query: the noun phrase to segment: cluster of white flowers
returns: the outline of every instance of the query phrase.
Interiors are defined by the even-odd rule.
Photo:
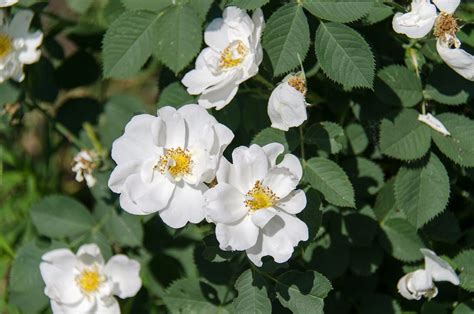
[[[76,255],[68,249],[57,249],[44,254],[40,266],[41,275],[46,285],[45,294],[50,298],[52,311],[56,314],[84,314],[88,313],[113,314],[120,313],[120,307],[114,295],[122,299],[135,296],[141,287],[141,280],[139,276],[140,264],[124,255],[115,255],[105,264],[98,245],[92,244],[87,244],[80,247]]]
[[[96,179],[93,174],[94,169],[98,166],[98,156],[95,151],[85,150],[81,150],[73,159],[72,171],[76,173],[75,180],[78,182],[82,182],[85,180],[88,187],[92,187],[96,184]]]
[[[459,278],[451,266],[445,261],[436,255],[433,251],[426,249],[419,249],[424,256],[425,265],[424,269],[420,269],[407,274],[400,279],[397,285],[399,293],[405,298],[411,300],[419,300],[423,297],[430,299],[435,297],[438,293],[438,289],[433,282],[446,281],[458,286],[460,282]]]
[[[20,11],[14,15],[10,22],[7,21],[4,11],[0,11],[0,84],[10,78],[19,82],[24,80],[23,64],[33,64],[39,60],[41,53],[39,49],[43,39],[43,34],[40,30],[33,33],[29,32],[30,25],[33,17],[33,12],[26,10]],[[17,1],[3,1],[0,5],[4,6],[13,4]]]
[[[398,33],[404,34],[411,38],[415,39],[425,37],[432,29],[434,35],[437,39],[437,51],[446,64],[463,77],[474,82],[474,57],[461,48],[460,50],[461,43],[455,34],[460,30],[457,21],[453,15],[461,1],[459,0],[432,0],[432,4],[430,0],[413,0],[411,4],[411,11],[405,14],[399,13],[395,14],[393,21],[393,29]]]

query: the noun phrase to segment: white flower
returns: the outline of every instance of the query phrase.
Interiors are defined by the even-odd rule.
[[[411,300],[420,300],[423,296],[430,299],[435,297],[438,293],[438,289],[433,282],[448,281],[455,285],[459,285],[459,278],[451,266],[445,261],[436,255],[433,251],[426,249],[420,249],[425,258],[425,268],[407,274],[400,279],[397,285],[399,293],[405,298]]]
[[[431,127],[431,128],[444,135],[444,136],[448,136],[451,135],[449,131],[447,129],[442,123],[442,122],[429,113],[427,114],[421,114],[418,116],[418,120],[426,124]]]
[[[231,101],[237,92],[239,84],[256,75],[263,56],[260,40],[262,29],[264,25],[263,13],[260,9],[256,9],[251,19],[246,12],[236,7],[227,7],[223,13],[223,18],[214,19],[207,28],[204,35],[204,40],[208,47],[203,50],[197,58],[195,68],[184,76],[182,82],[187,88],[188,93],[194,95],[200,95],[198,102],[202,107],[221,109]]]
[[[17,3],[19,1],[17,0],[0,0],[0,7],[8,7],[13,5]]]
[[[307,118],[307,114],[306,110],[307,104],[305,100],[306,88],[306,82],[303,73],[298,73],[289,75],[274,89],[270,97],[267,110],[273,127],[287,132],[290,127],[295,127],[301,125]]]
[[[33,15],[32,11],[19,11],[13,18],[11,22],[7,24],[4,16],[4,12],[0,10],[0,83],[11,78],[19,82],[24,80],[23,65],[35,63],[39,60],[41,53],[38,49],[42,42],[43,36],[42,32],[38,31],[31,33],[28,32]]]
[[[306,207],[306,196],[302,190],[295,190],[302,176],[302,169],[298,158],[291,154],[286,154],[280,163],[276,165],[276,159],[283,151],[283,145],[274,143],[262,147],[255,145],[235,149],[232,154],[233,165],[223,158],[217,173],[217,185],[205,192],[206,210],[207,218],[216,224],[216,236],[222,250],[244,250],[251,261],[258,266],[262,265],[261,257],[271,255],[277,263],[286,262],[291,256],[296,245],[300,242],[308,239],[308,229],[305,223],[295,216]]]
[[[159,211],[159,215],[166,224],[174,228],[182,228],[187,222],[198,223],[204,218],[203,200],[203,193],[207,188],[205,182],[209,183],[213,180],[224,149],[233,140],[233,132],[221,124],[202,107],[193,104],[184,106],[177,110],[171,107],[164,107],[158,110],[158,117],[146,114],[139,115],[132,118],[125,128],[125,133],[113,143],[112,152],[112,157],[117,164],[111,175],[108,183],[111,190],[120,194],[120,203],[122,208],[131,214],[142,215],[149,214]]]
[[[437,49],[440,56],[445,62],[449,66],[460,75],[469,80],[474,81],[474,57],[464,50],[460,49],[461,43],[455,35],[459,29],[457,22],[453,15],[460,3],[460,0],[433,0],[434,5],[428,0],[413,0],[411,6],[411,11],[405,14],[399,13],[395,14],[392,22],[393,28],[396,32],[404,34],[411,38],[421,38],[427,35],[433,28],[433,32],[437,39]],[[438,7],[440,13],[436,12]]]
[[[96,244],[88,244],[80,247],[76,255],[68,249],[57,249],[44,254],[40,266],[41,275],[46,285],[45,293],[51,300],[52,313],[71,314],[109,314],[120,313],[119,305],[114,295],[123,298],[134,297],[141,287],[141,280],[139,276],[140,264],[124,255],[115,255],[105,264],[100,250]]]
[[[78,182],[83,182],[84,178],[88,187],[92,187],[96,184],[96,180],[93,174],[94,169],[97,167],[98,155],[94,151],[82,150],[74,157],[73,162],[72,171],[76,173],[75,180]]]

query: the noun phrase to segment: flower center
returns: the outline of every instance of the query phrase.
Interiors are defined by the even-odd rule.
[[[245,45],[241,40],[236,40],[227,46],[221,53],[219,66],[223,69],[227,69],[232,68],[242,63],[244,57],[248,54],[248,49]]]
[[[159,164],[159,169],[161,173],[165,173],[167,171],[172,177],[177,177],[192,173],[191,172],[192,161],[190,151],[184,150],[180,147],[174,149],[165,149],[165,153],[160,157]]]
[[[8,55],[12,50],[12,43],[11,38],[7,35],[3,33],[0,33],[0,59],[2,59]]]
[[[248,209],[252,211],[256,211],[260,209],[267,208],[273,206],[278,200],[278,198],[273,191],[269,188],[262,185],[260,181],[256,181],[254,186],[246,195],[245,205],[246,205]]]
[[[294,75],[296,76],[292,76],[287,80],[288,84],[304,95],[306,95],[306,91],[307,92],[305,79],[299,75]]]
[[[436,20],[434,30],[434,34],[437,38],[441,38],[443,40],[447,40],[450,45],[455,43],[456,34],[459,30],[459,25],[458,27],[457,21],[452,15],[443,12],[439,14]]]
[[[97,269],[98,268],[94,266],[93,268],[88,270],[84,270],[76,277],[76,281],[79,286],[79,287],[83,293],[88,294],[92,293],[97,291],[99,287],[104,280],[103,276],[100,275]]]

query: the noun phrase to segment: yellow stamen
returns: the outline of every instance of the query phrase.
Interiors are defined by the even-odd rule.
[[[247,199],[245,202],[246,206],[252,211],[256,211],[260,209],[267,208],[273,206],[278,200],[278,198],[273,191],[269,188],[262,185],[260,181],[257,181],[254,186],[246,195]]]
[[[232,68],[240,64],[248,53],[248,49],[245,45],[241,40],[237,40],[228,45],[222,52],[220,58],[220,62],[219,66],[224,69]]]
[[[450,14],[443,12],[439,14],[436,20],[434,30],[434,34],[437,38],[441,38],[443,40],[449,40],[449,45],[454,45],[456,36],[456,34],[460,29],[455,18]]]
[[[306,95],[306,91],[307,93],[305,78],[300,75],[294,75],[296,76],[292,76],[287,80],[288,84],[304,95]]]
[[[76,277],[76,281],[79,287],[83,293],[88,294],[95,292],[99,289],[99,287],[104,280],[103,276],[100,275],[97,269],[97,267],[93,267],[92,269],[86,269],[81,272],[81,274]]]
[[[11,38],[7,35],[3,33],[0,33],[0,59],[1,59],[7,56],[12,50],[12,43]]]
[[[184,150],[180,147],[174,149],[166,149],[164,154],[160,158],[159,165],[159,169],[161,173],[165,173],[167,171],[171,176],[176,177],[185,175],[191,173],[191,169],[192,163],[191,154],[186,150]]]

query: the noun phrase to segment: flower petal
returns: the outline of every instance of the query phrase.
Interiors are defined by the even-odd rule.
[[[205,216],[204,211],[204,199],[203,194],[207,187],[203,184],[201,184],[196,187],[190,185],[182,181],[177,184],[173,195],[170,200],[168,206],[159,212],[160,217],[167,225],[173,228],[182,228],[189,222],[194,223],[198,223],[203,220]]]
[[[437,42],[437,50],[440,56],[447,65],[460,75],[467,79],[467,80],[474,81],[474,56],[470,54],[464,50],[459,48],[450,48],[448,44],[445,41],[439,40]]]
[[[95,264],[102,265],[104,264],[104,260],[101,253],[100,248],[94,243],[90,243],[92,244],[85,244],[80,247],[79,248],[76,254],[77,258],[83,263],[87,265],[91,265]]]
[[[226,183],[222,182],[204,193],[206,216],[210,218],[213,222],[220,223],[226,223],[224,224],[232,223],[240,219],[247,214],[248,210],[245,206],[245,195],[234,187]]]
[[[303,190],[297,190],[292,192],[287,196],[279,201],[276,206],[281,209],[290,214],[296,214],[302,211],[306,207],[307,203],[306,195]]]
[[[421,295],[416,295],[418,294],[413,293],[409,290],[408,289],[407,284],[410,279],[412,275],[412,273],[408,273],[401,278],[400,279],[397,284],[398,291],[405,299],[412,300],[417,300],[421,299]]]
[[[411,6],[411,11],[405,14],[399,13],[395,14],[392,23],[394,31],[398,33],[404,34],[411,38],[421,38],[427,35],[433,28],[437,15],[436,6],[432,4],[429,0],[413,0]]]
[[[124,184],[127,178],[131,175],[136,173],[140,171],[140,161],[130,161],[132,162],[123,163],[116,166],[112,172],[109,178],[108,183],[109,188],[115,193],[121,193]]]
[[[437,6],[440,11],[450,14],[453,14],[461,3],[461,0],[432,0],[435,5]]]
[[[119,304],[115,298],[113,297],[108,297],[98,302],[97,301],[97,306],[94,312],[92,313],[103,314],[120,314],[120,308]]]
[[[274,167],[276,164],[276,160],[279,155],[284,152],[284,147],[282,144],[278,143],[271,143],[262,147],[262,148],[267,156],[270,164],[270,167]]]
[[[230,103],[236,94],[238,89],[238,85],[236,81],[240,78],[237,74],[239,73],[237,71],[236,74],[229,75],[217,84],[203,91],[198,101],[200,105],[207,109],[214,108],[218,111]]]
[[[276,212],[277,211],[273,208],[263,208],[254,212],[251,216],[253,223],[260,228],[262,228],[275,216]]]
[[[300,181],[303,173],[301,164],[299,160],[295,155],[291,154],[286,154],[284,157],[283,161],[278,164],[277,167],[281,167],[286,168],[296,177],[298,181]]]
[[[105,266],[104,271],[111,279],[113,283],[113,293],[122,299],[135,296],[141,287],[142,283],[139,275],[140,269],[140,264],[136,261],[131,259],[124,255],[115,255],[109,260]]]
[[[229,29],[228,25],[225,23],[223,18],[217,18],[212,20],[207,27],[204,33],[204,40],[207,46],[211,47],[220,52],[226,48],[230,41],[229,36],[228,38]]]
[[[420,249],[421,253],[425,256],[425,270],[430,274],[434,281],[446,281],[450,282],[455,285],[461,284],[459,278],[453,268],[444,260],[439,257],[432,251],[428,249]]]
[[[255,245],[259,232],[259,230],[252,221],[251,217],[249,215],[245,215],[241,220],[233,224],[229,224],[217,223],[215,231],[216,237],[219,242],[219,247],[223,250],[231,251],[238,250],[245,250]]]
[[[280,199],[285,197],[292,191],[297,187],[298,181],[291,173],[287,168],[281,168],[273,168],[268,172],[263,181],[262,184],[267,187],[271,189],[276,195]]]
[[[257,181],[262,181],[268,172],[269,162],[264,150],[259,145],[252,145],[249,147],[239,147],[234,150],[232,154],[235,179],[234,186],[240,190],[244,194],[251,190]]]
[[[175,108],[168,106],[158,109],[158,115],[164,123],[166,127],[166,141],[164,147],[172,149],[180,147],[185,149],[186,137],[186,127],[185,122],[183,118],[179,112]]]
[[[427,114],[421,114],[418,116],[418,120],[424,123],[433,129],[446,136],[450,136],[450,132],[447,129],[442,123],[442,122],[429,113]]]
[[[187,92],[192,95],[196,95],[201,94],[205,90],[215,85],[224,79],[225,75],[224,73],[214,71],[214,68],[218,65],[219,59],[219,55],[215,51],[210,48],[205,48],[199,55],[196,61],[196,69],[192,70],[185,75],[181,81],[183,85],[187,87]]]

